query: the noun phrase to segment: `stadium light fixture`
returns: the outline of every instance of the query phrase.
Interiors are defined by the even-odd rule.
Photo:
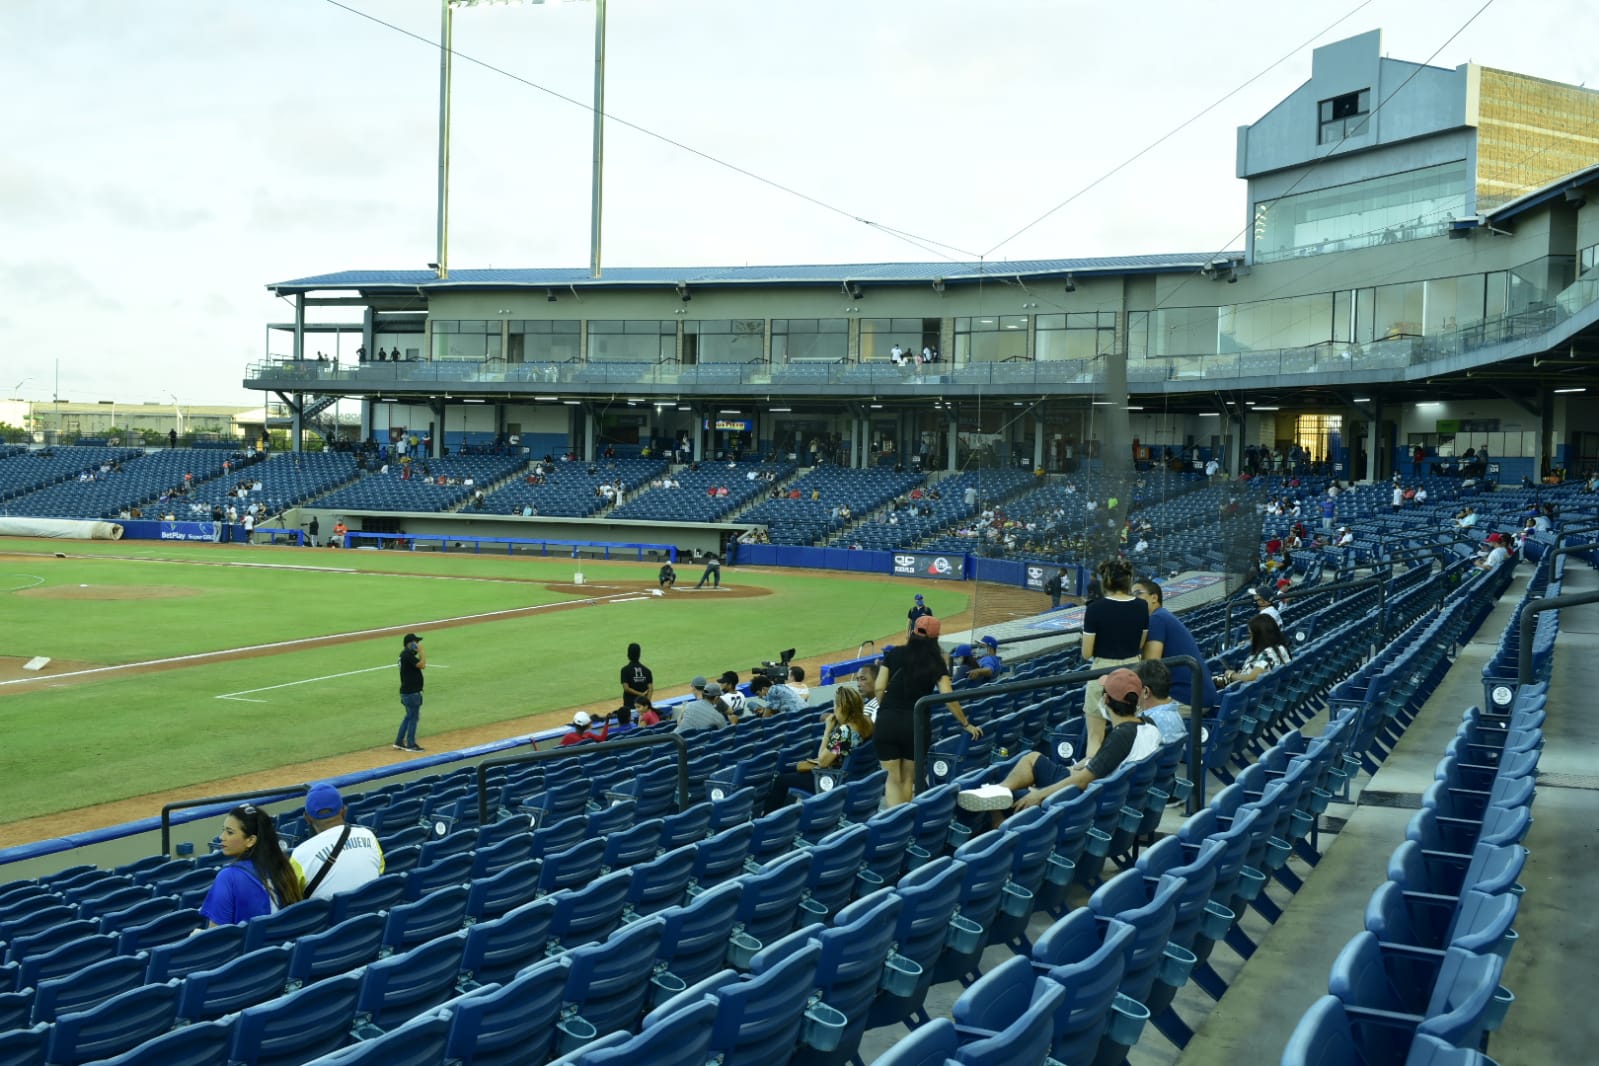
[[[770,413],[790,413],[793,409],[786,407],[773,407],[768,409]]]
[[[1197,417],[1213,418],[1217,418],[1221,417],[1219,412],[1199,412]]]
[[[1569,387],[1565,388],[1559,388],[1552,391],[1556,394],[1562,394],[1583,393],[1587,391],[1587,387]]]
[[[1256,411],[1279,411],[1281,407],[1273,405],[1257,405],[1252,409]]]

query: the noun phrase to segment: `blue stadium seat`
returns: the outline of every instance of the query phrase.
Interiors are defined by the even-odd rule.
[[[127,1051],[171,1028],[174,1019],[178,992],[174,983],[147,985],[124,992],[87,1010],[58,1017],[51,1028],[46,1061],[66,1066],[95,1061]]]
[[[1495,954],[1475,954],[1456,947],[1439,954],[1381,945],[1373,934],[1364,931],[1353,937],[1332,965],[1328,991],[1341,1001],[1357,1040],[1369,1058],[1403,1058],[1415,1033],[1434,1036],[1457,1047],[1478,1048],[1489,1030],[1497,1027],[1508,999],[1498,995],[1504,960]]]
[[[436,938],[402,953],[381,958],[367,965],[361,972],[360,989],[356,1004],[356,1028],[372,1026],[384,1031],[390,1030],[427,1009],[439,1005],[456,993],[462,963],[465,933],[457,932]]]
[[[329,909],[324,929],[330,929],[360,914],[368,914],[374,911],[383,911],[406,902],[406,880],[411,874],[390,873],[367,882],[358,889],[351,889],[347,892],[337,892],[328,897]]]
[[[1511,927],[1518,911],[1519,895],[1509,892],[1492,895],[1470,889],[1457,898],[1422,892],[1407,892],[1395,881],[1386,881],[1374,891],[1366,909],[1365,926],[1385,944],[1399,944],[1440,950],[1454,945],[1475,952],[1491,951],[1507,958],[1517,936]]]
[[[87,1010],[115,996],[144,984],[145,960],[126,956],[118,956],[93,963],[67,975],[39,981],[33,996],[31,1015],[23,1024],[55,1021],[59,1015]]]
[[[1036,976],[1027,957],[1013,956],[974,982],[955,1002],[951,1013],[960,1034],[966,1038],[954,1057],[966,1066],[1044,1066],[1048,1058],[1057,1015],[1066,1001],[1065,989],[1046,977]]]
[[[598,1035],[634,1028],[654,992],[663,998],[684,990],[684,983],[656,965],[664,926],[658,915],[629,924],[601,943],[581,946],[570,951],[566,1001],[577,1013],[566,1012],[558,1028],[562,1035],[556,1039],[563,1052]]]
[[[551,894],[567,888],[577,888],[589,883],[599,874],[604,863],[607,845],[603,838],[589,838],[581,841],[564,850],[545,855],[538,885],[542,893]]]
[[[478,922],[494,919],[537,897],[539,880],[542,867],[541,860],[527,859],[487,876],[475,877],[471,883],[466,906],[466,914],[469,921]]]
[[[879,885],[888,885],[897,882],[905,866],[907,848],[914,833],[916,812],[912,804],[900,804],[872,815],[863,823],[868,831],[867,845],[863,857],[863,881]]]
[[[251,919],[245,926],[244,952],[252,952],[267,946],[288,943],[301,936],[329,928],[332,905],[331,900],[319,898],[301,901],[266,915]]]
[[[774,860],[759,872],[745,876],[739,910],[739,921],[744,932],[763,944],[770,943],[792,931],[799,920],[816,921],[825,916],[824,908],[813,904],[806,898],[812,855],[808,852],[796,852]]]
[[[235,1020],[230,1059],[248,1062],[255,1066],[284,1066],[304,1062],[343,1046],[348,1042],[355,1018],[357,998],[361,989],[362,976],[353,973],[331,977],[265,1004],[247,1008]]]
[[[710,1046],[714,1029],[716,1008],[713,1001],[708,999],[674,1011],[636,1035],[617,1033],[597,1040],[552,1062],[549,1066],[635,1066],[641,1062],[652,1066],[702,1066],[712,1060]]]
[[[907,1036],[898,1040],[883,1053],[873,1060],[873,1066],[945,1066],[959,1055],[960,1039],[953,1022],[940,1017],[920,1026]]]
[[[423,865],[405,874],[405,899],[409,902],[417,901],[445,887],[465,885],[470,879],[474,857],[471,851],[453,854]]]
[[[232,1023],[217,1021],[188,1025],[153,1037],[129,1050],[102,1061],[100,1066],[209,1066],[226,1061],[233,1038]]]
[[[934,980],[936,964],[949,944],[961,950],[963,940],[974,940],[983,936],[983,929],[958,917],[958,908],[965,881],[965,864],[946,856],[922,865],[903,877],[894,890],[901,904],[895,932],[896,951],[919,969],[917,981],[885,990],[870,1007],[870,1023],[873,1027],[916,1020],[928,1021],[922,1004]]]
[[[177,1018],[187,1022],[215,1019],[253,1005],[269,1001],[287,989],[289,961],[292,949],[285,943],[248,952],[213,969],[190,973],[182,982],[177,1008]]]
[[[839,828],[844,819],[844,809],[848,796],[845,788],[839,787],[813,794],[805,794],[797,805],[800,812],[797,834],[800,839],[813,844]]]
[[[107,924],[113,916],[104,916],[101,920],[103,932],[118,932],[118,950],[120,954],[132,954],[155,945],[169,943],[188,937],[202,926],[204,920],[198,911],[190,908],[173,909],[173,901],[165,896],[148,902],[161,906],[161,913],[152,913],[142,921],[129,920],[124,924]],[[121,913],[131,916],[131,911]]]
[[[212,969],[243,953],[245,936],[245,926],[229,924],[205,929],[186,939],[149,948],[146,978],[149,983],[157,983],[175,978],[182,978],[195,971]]]
[[[642,916],[680,904],[686,899],[688,888],[693,879],[696,848],[685,846],[630,866],[632,875],[627,902],[628,914]]]
[[[451,1021],[439,1013],[427,1013],[411,1020],[391,1031],[335,1051],[314,1060],[315,1066],[435,1066],[446,1061],[446,1047]]]
[[[711,887],[739,874],[743,871],[750,854],[750,847],[754,834],[753,823],[746,822],[724,830],[698,843],[694,848],[695,858],[692,884],[699,889]]]
[[[630,885],[631,873],[627,869],[596,878],[580,889],[569,889],[549,897],[555,902],[555,911],[549,936],[563,947],[571,948],[604,938],[620,925]]]
[[[807,902],[831,917],[856,894],[870,832],[865,825],[853,825],[836,831],[818,842],[811,850],[812,859],[807,884]]]
[[[510,867],[528,862],[532,857],[533,838],[531,832],[522,831],[485,846],[480,835],[477,846],[474,850],[474,858],[470,876],[474,881],[492,876]]]
[[[628,828],[606,835],[603,863],[607,869],[630,867],[655,857],[659,852],[664,821],[658,817],[637,822]]]
[[[38,1066],[45,1061],[45,1052],[53,1027],[46,1022],[27,1028],[12,1029],[8,1031],[0,1030],[0,1066]]]
[[[1177,900],[1183,889],[1182,879],[1163,875],[1154,886],[1147,886],[1138,870],[1127,870],[1109,880],[1090,897],[1088,907],[1100,920],[1116,919],[1134,927],[1134,940],[1120,991],[1131,998],[1147,1005],[1151,999],[1161,962],[1165,955],[1177,914]]]
[[[710,823],[712,808],[709,802],[702,802],[680,812],[665,815],[662,819],[663,823],[660,846],[665,851],[669,851],[704,839],[711,834]]]
[[[690,987],[650,1012],[644,1023],[646,1029],[661,1022],[677,1010],[699,1004],[708,997],[716,1001],[716,1014],[710,1049],[727,1066],[759,1066],[788,1060],[807,1029],[814,1029],[818,1042],[826,1043],[824,1033],[842,1034],[844,1017],[820,1004],[818,1009],[807,1008],[821,951],[820,944],[809,943],[760,975],[742,978],[728,970]]]
[[[751,973],[761,974],[808,941],[818,943],[822,947],[813,984],[822,1001],[848,1019],[833,1048],[802,1047],[791,1061],[796,1066],[839,1066],[855,1057],[868,1022],[870,1008],[883,984],[890,983],[902,989],[912,989],[921,977],[920,967],[894,952],[895,935],[901,902],[890,889],[881,890],[839,911],[831,927],[812,926],[795,932],[760,951],[751,961]]]
[[[747,966],[748,960],[762,944],[738,928],[739,906],[744,883],[734,880],[702,892],[686,905],[669,907],[655,912],[663,924],[658,956],[671,972],[687,984],[697,983],[729,965]]]
[[[68,975],[91,964],[111,957],[115,954],[117,937],[111,934],[98,934],[80,935],[79,930],[73,930],[73,938],[56,945],[51,934],[44,933],[25,938],[28,942],[45,947],[16,960],[21,963],[18,973],[18,987],[37,986],[42,980]],[[12,943],[12,950],[16,952],[21,941]],[[68,926],[93,923],[70,922]]]
[[[565,999],[570,960],[564,955],[530,964],[505,985],[487,985],[446,1005],[439,1011],[451,1017],[446,1053],[449,1060],[480,1066],[512,1066],[525,1062],[544,1062],[551,1052]]]
[[[750,821],[754,815],[757,800],[767,795],[749,786],[734,788],[712,784],[708,786],[708,804],[710,812],[707,828],[709,832],[716,833],[730,827]]]
[[[753,820],[754,833],[750,839],[749,860],[757,865],[762,864],[789,851],[797,840],[802,814],[799,806],[788,806]]]
[[[465,920],[469,888],[459,884],[438,889],[419,900],[394,907],[387,912],[382,945],[387,952],[400,953],[414,946],[461,928]]]
[[[465,989],[507,981],[521,969],[543,959],[556,913],[556,902],[548,898],[541,898],[520,906],[493,920],[472,925],[467,929],[461,967],[461,987]]]
[[[1132,951],[1134,928],[1114,919],[1103,921],[1084,907],[1064,917],[1039,936],[1032,949],[1031,960],[1035,970],[1064,988],[1067,996],[1055,1018],[1051,1055],[1062,1062],[1093,1062],[1111,1018],[1112,1009],[1121,995],[1119,989]]]
[[[295,988],[352,970],[376,959],[382,950],[386,923],[385,915],[375,912],[355,916],[326,930],[298,938],[292,946],[287,973],[288,986]]]
[[[1003,894],[1008,883],[1017,841],[1015,837],[1001,832],[992,832],[967,842],[956,849],[954,857],[963,864],[963,882],[959,908],[959,916],[982,932],[956,945],[948,946],[937,963],[934,981],[965,980],[977,972],[982,953],[989,941],[989,932],[1000,909]]]

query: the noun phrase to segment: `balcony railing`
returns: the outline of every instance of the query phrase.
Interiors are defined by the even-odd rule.
[[[956,364],[947,362],[901,367],[885,362],[816,361],[685,364],[674,362],[613,362],[509,363],[502,360],[378,362],[342,365],[310,360],[271,359],[247,367],[247,380],[256,385],[305,392],[431,388],[434,393],[448,393],[453,385],[469,393],[513,385],[516,392],[535,392],[541,387],[576,386],[579,392],[605,386],[660,394],[703,390],[820,389],[839,386],[850,392],[870,391],[886,395],[916,395],[950,386],[966,388],[995,387],[1007,391],[1088,386],[1104,379],[1098,360],[1014,361]],[[1129,357],[1126,376],[1133,387],[1164,382],[1206,382],[1403,370],[1544,334],[1599,301],[1599,277],[1580,278],[1548,302],[1446,333],[1423,336],[1398,336],[1361,344],[1331,342],[1295,348],[1214,354]]]

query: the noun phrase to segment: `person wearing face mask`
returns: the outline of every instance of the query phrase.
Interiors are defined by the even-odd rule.
[[[1107,727],[1102,742],[1094,755],[1071,766],[1063,766],[1042,753],[1031,752],[1021,758],[999,786],[989,785],[960,792],[956,800],[961,809],[975,811],[1019,811],[1042,803],[1051,795],[1071,785],[1081,789],[1111,774],[1126,761],[1146,758],[1161,747],[1161,730],[1141,714],[1141,705],[1147,693],[1143,681],[1131,669],[1118,669],[1102,677],[1103,698],[1089,717],[1100,717]]]

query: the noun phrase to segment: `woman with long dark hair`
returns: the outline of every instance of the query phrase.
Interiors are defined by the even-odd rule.
[[[221,868],[200,909],[208,926],[241,923],[258,916],[272,913],[282,906],[301,900],[299,880],[281,847],[271,815],[252,804],[245,804],[232,809],[225,818],[220,835],[221,852],[234,861]]]
[[[916,780],[913,709],[920,698],[935,691],[947,693],[953,690],[947,662],[937,642],[941,627],[937,618],[929,615],[914,619],[908,642],[885,653],[877,687],[880,698],[874,736],[881,764],[888,775],[885,791],[885,806],[907,803],[913,798]],[[948,707],[962,727],[974,738],[983,736],[981,728],[969,722],[958,702],[949,702]]]
[[[1260,613],[1251,618],[1248,627],[1250,638],[1250,655],[1237,671],[1228,671],[1225,676],[1225,683],[1251,682],[1266,672],[1291,660],[1291,656],[1276,620],[1268,614]]]
[[[1148,632],[1150,611],[1146,602],[1132,594],[1133,569],[1129,561],[1113,557],[1101,563],[1096,570],[1104,595],[1086,605],[1083,618],[1080,654],[1092,669],[1104,669],[1134,665],[1140,660]],[[1103,695],[1103,687],[1097,678],[1085,685],[1084,710],[1087,725],[1086,756],[1097,754],[1107,728],[1107,720],[1096,712]]]

